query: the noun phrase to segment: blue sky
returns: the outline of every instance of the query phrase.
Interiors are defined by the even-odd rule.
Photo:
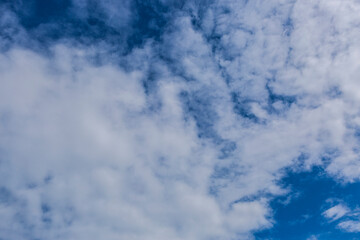
[[[155,1],[39,0],[19,1],[0,2],[0,240],[110,239],[143,240],[245,240],[249,239],[300,240],[360,239],[360,163],[359,158],[360,100],[359,96],[360,50],[360,3],[356,1],[305,1],[283,0],[257,1],[213,0]]]

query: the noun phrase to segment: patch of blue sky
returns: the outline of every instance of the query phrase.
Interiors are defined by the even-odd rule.
[[[316,236],[316,239],[322,240],[331,239],[357,239],[359,233],[350,233],[336,227],[339,221],[331,222],[324,218],[323,212],[331,207],[336,205],[339,201],[343,201],[348,206],[354,208],[360,205],[360,183],[350,183],[344,184],[334,180],[331,176],[327,175],[321,167],[313,167],[311,171],[303,172],[288,172],[286,176],[281,180],[281,184],[286,188],[290,189],[290,193],[282,197],[273,199],[271,205],[274,212],[274,219],[275,223],[273,228],[255,233],[256,239],[263,239],[284,240],[282,239],[296,240],[311,239],[310,236]]]
[[[137,46],[141,46],[146,40],[151,39],[155,41],[159,41],[165,30],[167,30],[167,25],[169,21],[171,12],[171,6],[168,6],[160,1],[141,1],[137,0],[133,2],[134,14],[134,19],[132,22],[132,33],[127,40],[130,49]]]
[[[6,3],[13,11],[19,19],[21,26],[25,28],[28,34],[33,40],[38,41],[44,46],[49,46],[55,42],[61,41],[65,39],[72,40],[76,39],[76,42],[87,45],[92,45],[103,42],[107,42],[117,54],[126,54],[136,47],[141,47],[144,42],[149,39],[159,40],[161,33],[165,28],[166,21],[164,12],[167,8],[159,2],[147,3],[140,1],[125,1],[119,4],[111,2],[109,6],[107,6],[102,3],[94,1],[85,1],[81,8],[77,9],[76,1],[53,1],[32,0],[27,2],[17,1]],[[114,20],[112,15],[108,12],[107,7],[115,7],[119,9],[117,14],[124,17],[115,26],[109,22]],[[26,45],[26,41],[22,41],[22,45]],[[133,12],[129,15],[130,8]],[[31,45],[27,47],[35,47]]]
[[[233,108],[235,113],[238,114],[246,119],[248,119],[253,122],[256,123],[261,123],[261,119],[259,119],[253,112],[252,114],[251,107],[248,105],[254,101],[250,99],[241,99],[240,94],[233,92],[232,95],[232,101],[234,105],[234,107]]]
[[[48,1],[44,0],[31,0],[29,1],[14,1],[12,2],[14,10],[19,14],[21,24],[26,28],[32,29],[39,26],[39,25],[48,23],[62,21],[68,17],[67,15],[69,7],[72,5],[70,0],[61,1],[51,0]]]
[[[184,105],[185,110],[185,114],[193,117],[195,121],[198,128],[200,138],[212,138],[215,142],[219,142],[221,140],[214,128],[214,124],[218,119],[218,115],[213,109],[212,105],[214,104],[212,100],[211,96],[208,95],[207,90],[203,90],[198,92],[183,92],[179,95]]]

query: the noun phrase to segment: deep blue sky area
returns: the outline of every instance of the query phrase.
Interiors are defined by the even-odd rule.
[[[320,1],[272,0],[266,1],[228,0],[0,0],[0,240],[93,240],[97,239],[170,240],[360,240],[360,148],[359,144],[360,114],[359,84],[360,28],[359,1]]]
[[[43,44],[46,44],[66,38],[70,39],[75,38],[84,43],[89,44],[94,44],[103,41],[113,44],[115,43],[125,46],[118,49],[118,54],[127,54],[132,48],[142,46],[148,38],[159,42],[161,35],[167,28],[167,24],[170,20],[170,14],[174,8],[179,8],[182,6],[181,2],[166,5],[160,1],[129,1],[119,2],[119,7],[125,6],[130,8],[132,15],[127,18],[120,19],[123,23],[117,21],[116,25],[109,24],[111,17],[104,8],[98,1],[87,1],[80,15],[73,3],[69,0],[60,1],[56,0],[32,0],[28,1],[8,1],[3,5],[8,5],[17,15],[21,24],[35,39]]]
[[[257,239],[284,239],[295,240],[306,239],[312,235],[317,236],[317,239],[323,240],[328,239],[360,239],[358,233],[348,233],[336,228],[336,222],[328,223],[322,215],[325,210],[334,205],[339,201],[343,200],[351,207],[358,207],[360,203],[360,183],[355,183],[341,184],[330,177],[320,168],[314,167],[311,171],[298,173],[290,173],[280,182],[285,186],[291,190],[290,197],[290,201],[285,197],[275,198],[271,204],[274,211],[275,226],[271,229],[262,231],[255,234]]]

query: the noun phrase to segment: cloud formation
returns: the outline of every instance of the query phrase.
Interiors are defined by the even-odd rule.
[[[356,209],[350,209],[342,204],[338,204],[325,211],[323,214],[323,216],[332,222],[333,221],[339,220],[337,224],[337,227],[342,230],[347,232],[351,232],[355,233],[360,232],[360,220],[359,215],[360,217],[359,209],[355,208]]]
[[[353,1],[234,1],[152,1],[148,4],[138,1],[86,1],[74,0],[58,7],[65,10],[61,13],[45,13],[40,1],[33,1],[24,11],[18,3],[1,5],[0,30],[0,214],[0,235],[7,239],[188,239],[252,239],[254,231],[272,227],[274,223],[270,200],[289,191],[280,184],[287,171],[306,171],[315,166],[323,167],[326,173],[343,183],[359,180],[358,142],[360,120],[358,89],[360,39],[358,10],[360,5]],[[323,212],[325,217],[335,221],[348,214],[349,210],[340,204]],[[358,222],[344,220],[338,226],[351,232],[356,232]]]
[[[342,217],[348,213],[349,213],[350,210],[345,206],[342,204],[338,204],[328,209],[324,212],[323,213],[324,217],[328,218],[330,221],[334,221]]]

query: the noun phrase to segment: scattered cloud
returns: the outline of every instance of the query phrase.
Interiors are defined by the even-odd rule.
[[[355,233],[360,232],[360,221],[354,221],[350,220],[348,221],[344,221],[338,224],[338,227],[348,232],[352,232]]]
[[[348,232],[354,232],[352,233],[360,232],[360,221],[359,216],[360,216],[358,208],[355,208],[351,209],[343,204],[339,204],[334,206],[324,212],[323,211],[323,216],[328,219],[332,222],[333,221],[339,220],[337,224],[337,227],[342,230]]]
[[[348,207],[343,205],[344,204],[339,204],[330,208],[323,212],[324,217],[330,220],[330,221],[334,221],[337,220],[345,215],[350,212],[350,211]]]

